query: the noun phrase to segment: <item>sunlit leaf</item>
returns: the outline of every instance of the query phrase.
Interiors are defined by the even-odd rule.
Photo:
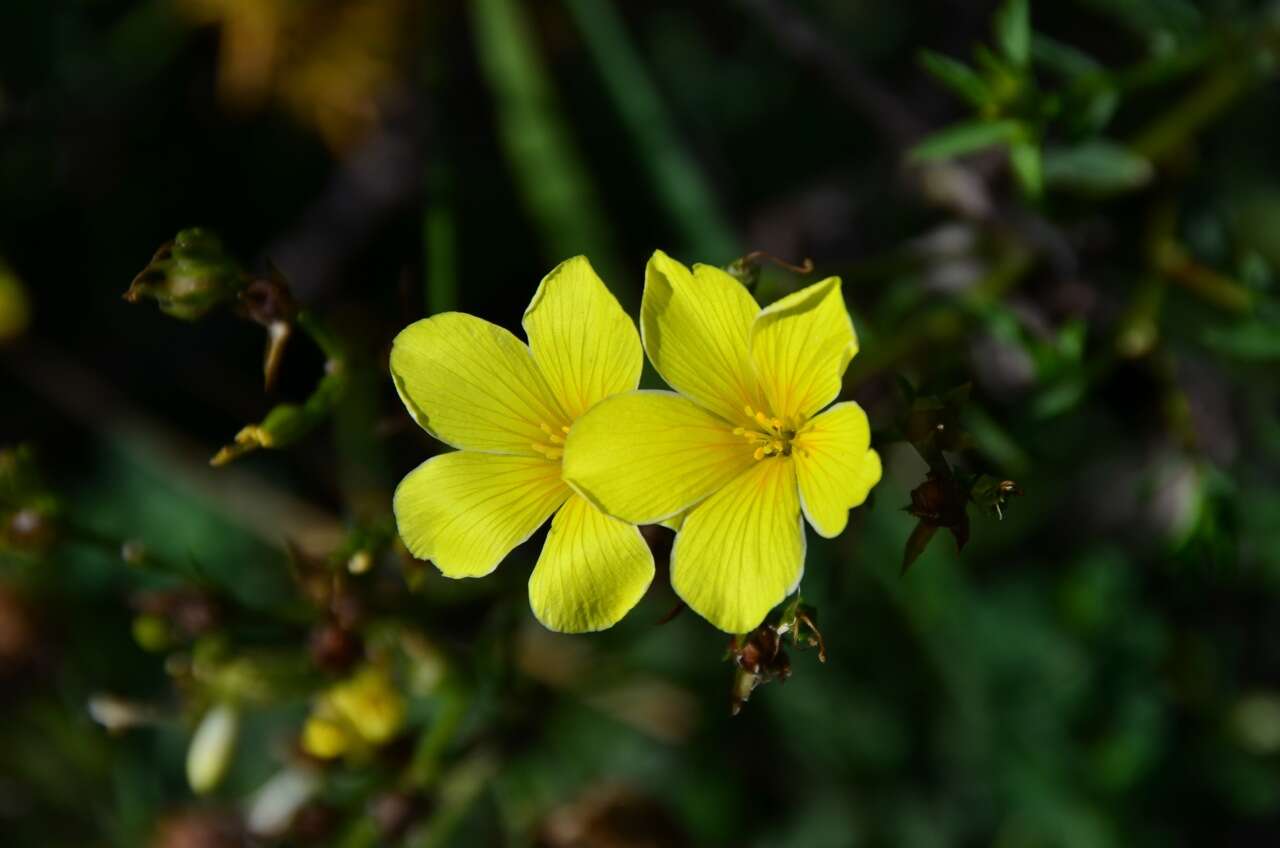
[[[1021,123],[1011,120],[974,120],[959,123],[943,129],[927,137],[910,151],[909,158],[914,161],[924,161],[951,158],[998,145],[1011,143],[1023,135]]]
[[[1150,161],[1119,144],[1105,140],[1093,140],[1070,148],[1049,148],[1044,155],[1044,178],[1048,187],[1085,194],[1104,195],[1134,190],[1148,184],[1155,173]]]
[[[1041,154],[1039,146],[1032,140],[1020,138],[1011,143],[1009,150],[1010,166],[1019,184],[1027,195],[1034,198],[1041,194],[1044,180]]]
[[[1028,65],[1031,55],[1031,32],[1028,0],[1007,0],[998,12],[995,21],[996,39],[1004,56],[1017,67],[1024,67]]]

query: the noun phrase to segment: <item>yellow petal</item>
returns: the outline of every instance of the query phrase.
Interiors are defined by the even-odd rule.
[[[687,516],[673,546],[670,565],[672,586],[683,601],[719,629],[731,633],[744,633],[758,626],[770,610],[795,590],[803,573],[805,541],[793,462],[785,457],[758,461],[752,469],[715,493]]]
[[[871,488],[879,482],[882,470],[879,454],[870,449],[870,433],[867,415],[856,402],[839,403],[812,419],[797,436],[793,444],[802,506],[808,521],[820,535],[829,538],[839,535],[846,527],[849,509],[864,502]]]
[[[572,421],[596,402],[610,395],[636,388],[643,365],[643,354],[635,326],[595,272],[585,257],[579,256],[561,263],[544,278],[524,315],[523,324],[534,358],[552,391]]]
[[[648,262],[641,314],[642,333],[645,349],[651,362],[669,385],[730,422],[741,423],[745,406],[759,407],[760,395],[750,361],[749,342],[751,327],[759,308],[745,287],[721,270],[706,265],[696,265],[693,272],[658,250]]]
[[[432,560],[444,575],[455,578],[484,576],[492,571],[512,549],[530,537],[567,498],[571,490],[560,480],[559,465],[541,458],[505,456],[462,451],[443,454],[429,459],[407,475],[396,490],[393,504],[400,536],[414,557]]]
[[[653,579],[654,565],[651,552],[637,528],[603,514],[582,497],[572,495],[555,516],[541,554],[529,582],[530,605],[537,619],[550,630],[571,633],[599,631],[611,627],[639,602]]]
[[[570,422],[541,375],[527,346],[505,329],[464,313],[448,312],[415,322],[399,333],[394,342],[390,361],[392,376],[403,403],[420,425],[437,438],[458,448],[495,453],[538,456],[533,444],[546,444],[546,428],[556,433]]]
[[[780,299],[761,312],[752,327],[751,354],[764,395],[774,416],[807,418],[831,402],[839,392],[844,371],[858,348],[854,329],[842,296],[840,279],[832,277]]]
[[[600,402],[574,423],[566,441],[563,468],[564,479],[598,508],[615,517],[634,524],[654,523],[673,517],[703,499],[753,465],[751,446],[742,438],[733,434],[728,423],[675,393],[643,390],[617,395]]]

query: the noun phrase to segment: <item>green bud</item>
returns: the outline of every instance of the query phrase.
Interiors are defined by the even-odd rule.
[[[167,650],[172,644],[172,636],[168,622],[162,617],[152,614],[142,614],[134,618],[132,625],[132,632],[135,642],[144,650],[151,653],[158,653]]]
[[[215,789],[225,775],[231,762],[238,734],[239,724],[238,710],[227,704],[223,703],[212,706],[203,716],[193,736],[187,753],[186,770],[189,785],[196,794],[205,794]]]
[[[272,448],[291,443],[305,433],[310,426],[305,409],[297,404],[280,404],[273,408],[260,424],[248,425],[238,432],[233,443],[220,449],[210,462],[214,466],[224,465],[245,454],[261,448]]]
[[[154,300],[164,313],[183,320],[197,320],[215,307],[238,296],[247,283],[239,266],[226,252],[217,236],[200,228],[182,230],[174,240],[162,246],[143,270],[135,278],[123,297],[132,304],[147,299]]]

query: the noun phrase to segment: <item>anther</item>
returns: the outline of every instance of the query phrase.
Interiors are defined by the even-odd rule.
[[[543,455],[550,460],[558,460],[563,454],[563,450],[561,449],[538,443],[532,443],[531,446],[535,451]]]

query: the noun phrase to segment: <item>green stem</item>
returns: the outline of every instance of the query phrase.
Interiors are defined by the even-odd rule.
[[[249,425],[241,429],[232,443],[221,448],[209,462],[214,466],[224,465],[241,456],[261,448],[280,449],[295,442],[329,417],[338,406],[350,385],[348,346],[326,321],[309,309],[301,309],[295,317],[295,322],[313,341],[326,357],[325,372],[313,391],[302,404],[282,403],[272,408],[260,423]]]
[[[417,789],[426,789],[434,785],[439,778],[444,754],[456,738],[458,729],[466,715],[469,702],[466,692],[458,682],[446,679],[439,691],[441,708],[429,730],[421,736],[405,776],[405,781]]]
[[[1131,140],[1130,145],[1133,151],[1156,163],[1167,163],[1198,133],[1209,125],[1239,97],[1258,77],[1250,64],[1240,61],[1233,61],[1210,74],[1171,110],[1156,120]]]
[[[566,0],[566,5],[577,25],[622,121],[641,154],[640,161],[648,171],[660,200],[684,234],[690,250],[707,261],[715,263],[726,261],[742,252],[737,236],[716,202],[713,194],[692,156],[688,153],[655,85],[626,30],[615,5],[597,0]]]
[[[542,232],[544,241],[556,260],[586,253],[605,273],[620,271],[615,245],[586,167],[574,143],[538,47],[538,41],[526,4],[512,0],[474,0],[470,6],[478,62],[492,93],[500,137],[528,212]]]

